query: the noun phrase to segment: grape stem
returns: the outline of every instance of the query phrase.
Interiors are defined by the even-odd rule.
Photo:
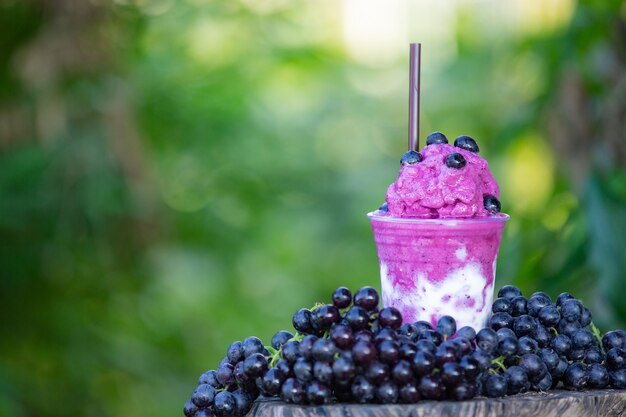
[[[504,356],[501,356],[492,360],[492,364],[493,364],[499,367],[503,372],[506,371],[506,368],[503,362],[505,358]]]
[[[591,330],[598,342],[600,347],[602,347],[602,339],[600,331],[595,325],[592,321],[590,324],[590,326]]]

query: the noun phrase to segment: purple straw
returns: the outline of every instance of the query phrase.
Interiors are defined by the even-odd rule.
[[[421,43],[410,43],[410,74],[409,105],[409,118],[408,141],[408,150],[419,151],[419,126],[420,92],[420,75],[421,53]]]

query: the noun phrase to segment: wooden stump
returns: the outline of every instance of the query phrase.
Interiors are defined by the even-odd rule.
[[[626,416],[626,390],[597,390],[578,392],[556,390],[545,393],[524,394],[497,399],[480,398],[462,402],[442,401],[422,401],[417,404],[405,405],[398,404],[388,405],[363,405],[348,403],[333,404],[321,406],[302,406],[287,404],[278,400],[258,400],[246,417],[609,417]]]

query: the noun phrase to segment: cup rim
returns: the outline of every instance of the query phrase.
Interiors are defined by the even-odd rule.
[[[459,224],[474,224],[497,223],[503,223],[509,220],[510,218],[509,214],[501,213],[486,217],[458,218],[431,218],[409,217],[395,217],[382,213],[387,213],[377,210],[366,214],[372,220],[391,223],[414,224],[432,225],[437,224],[452,226]]]

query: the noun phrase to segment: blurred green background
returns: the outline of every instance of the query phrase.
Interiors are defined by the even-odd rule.
[[[364,214],[381,204],[387,185],[394,180],[406,142],[408,42],[423,42],[422,134],[439,129],[452,138],[463,133],[475,137],[501,185],[503,210],[511,215],[499,258],[498,284],[515,283],[526,291],[573,292],[593,309],[595,322],[605,330],[626,324],[625,284],[626,256],[626,5],[616,0],[409,1],[165,0],[0,0],[0,416],[178,416],[200,373],[216,365],[230,342],[254,333],[267,341],[276,330],[289,327],[293,311],[327,298],[336,286],[378,285],[378,267],[370,227]]]

